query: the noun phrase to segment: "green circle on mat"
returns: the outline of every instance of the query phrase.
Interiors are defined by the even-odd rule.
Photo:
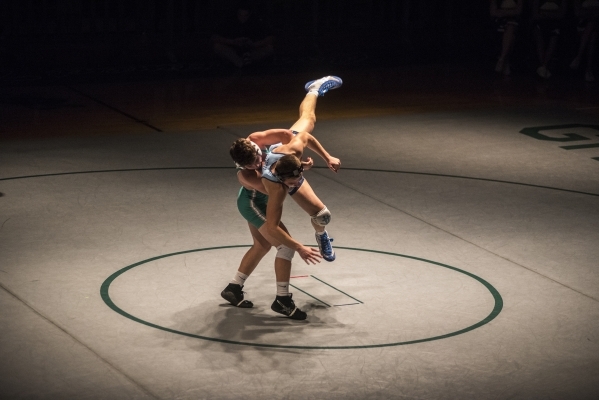
[[[503,301],[501,295],[493,286],[483,279],[466,271],[441,263],[417,257],[389,252],[338,246],[334,248],[349,250],[375,253],[401,257],[429,263],[461,273],[481,283],[493,296],[495,303],[492,311],[487,317],[476,323],[460,330],[437,336],[401,342],[353,346],[314,346],[284,345],[244,342],[228,340],[198,335],[180,331],[154,324],[131,315],[116,305],[109,296],[109,288],[113,281],[121,275],[130,270],[141,265],[160,259],[173,256],[195,252],[206,251],[230,248],[249,247],[251,245],[233,245],[196,249],[172,253],[150,258],[125,267],[108,277],[101,286],[100,293],[103,300],[111,309],[127,318],[142,324],[164,331],[189,337],[216,342],[249,346],[272,348],[299,349],[355,349],[388,347],[412,344],[443,339],[469,332],[488,323],[498,316],[503,307]]]

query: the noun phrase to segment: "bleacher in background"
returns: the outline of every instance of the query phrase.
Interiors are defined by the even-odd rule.
[[[200,72],[210,71],[218,62],[212,54],[209,39],[213,25],[233,2],[222,0],[1,0],[0,5],[0,67],[4,74],[23,74],[54,75],[99,71],[103,72],[148,69],[194,69]],[[258,13],[271,25],[276,37],[276,56],[271,64],[284,68],[326,64],[345,65],[373,65],[399,63],[445,61],[475,53],[482,45],[489,20],[487,3],[483,1],[431,0],[265,0],[254,2]]]

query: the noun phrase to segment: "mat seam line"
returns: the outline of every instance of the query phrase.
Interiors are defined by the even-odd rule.
[[[157,132],[163,132],[161,129],[154,126],[149,123],[115,107],[94,97],[71,86],[63,85],[68,89],[99,104],[109,109],[130,119],[137,123],[139,123]]]

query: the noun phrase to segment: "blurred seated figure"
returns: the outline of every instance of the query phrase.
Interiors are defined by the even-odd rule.
[[[532,18],[533,22],[534,36],[539,64],[537,70],[537,74],[544,79],[548,79],[552,75],[548,68],[548,66],[554,54],[561,31],[567,6],[567,0],[551,0],[547,1],[537,0],[533,0]]]
[[[595,81],[594,72],[594,55],[597,43],[597,34],[599,22],[599,0],[574,0],[574,14],[578,20],[578,24],[577,28],[580,40],[577,53],[574,59],[570,64],[570,68],[577,70],[586,56],[585,75],[585,81],[590,82]]]
[[[273,46],[274,38],[267,24],[253,14],[252,8],[248,2],[240,1],[237,5],[233,14],[218,24],[211,38],[215,53],[224,59],[233,63],[236,67],[241,68],[247,65],[265,58],[273,54]]]
[[[510,75],[510,58],[514,44],[521,14],[524,0],[490,0],[490,14],[497,26],[497,31],[502,34],[501,51],[495,69],[496,72],[506,75]]]

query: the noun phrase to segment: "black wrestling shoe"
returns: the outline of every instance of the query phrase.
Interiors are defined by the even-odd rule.
[[[271,309],[276,312],[287,316],[292,319],[297,320],[304,320],[307,318],[307,314],[296,307],[294,302],[292,299],[292,293],[288,296],[276,296],[275,300],[271,306]]]
[[[242,290],[243,286],[237,284],[229,283],[227,287],[221,292],[221,296],[233,305],[237,307],[244,308],[253,308],[253,302],[244,299],[244,293]]]

